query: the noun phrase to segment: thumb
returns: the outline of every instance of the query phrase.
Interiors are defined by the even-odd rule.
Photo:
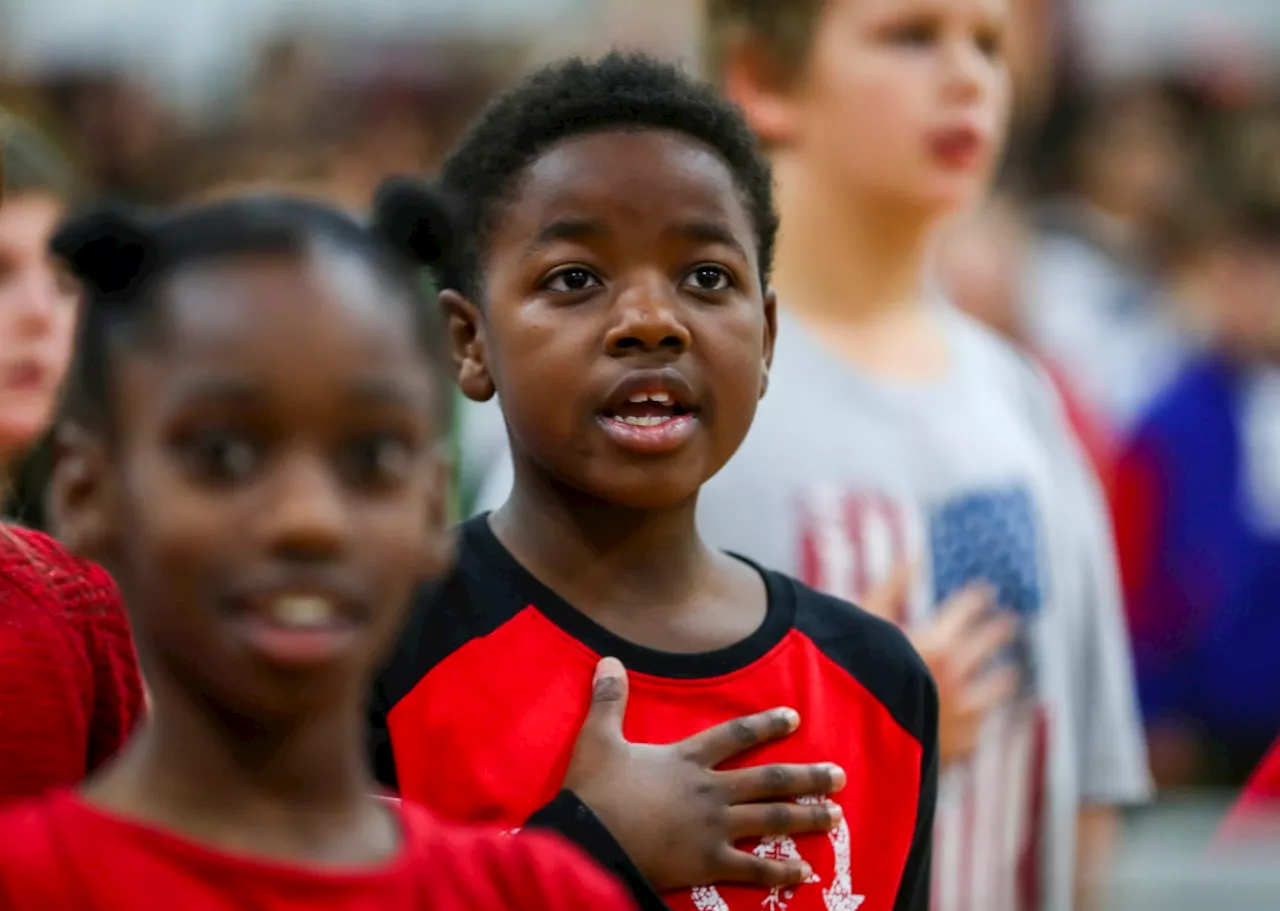
[[[886,580],[863,599],[862,605],[865,610],[895,624],[902,625],[906,623],[911,588],[915,575],[914,567],[907,563],[901,563],[892,572]]]
[[[603,735],[621,739],[623,722],[628,694],[628,680],[625,668],[617,658],[605,657],[598,663],[593,677],[591,703],[583,729],[584,733],[590,731],[598,736]]]

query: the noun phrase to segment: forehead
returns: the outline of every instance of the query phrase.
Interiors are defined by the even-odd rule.
[[[121,362],[121,392],[125,410],[132,413],[140,433],[184,403],[214,394],[271,409],[276,418],[293,426],[330,425],[373,401],[394,401],[427,418],[438,393],[434,376],[423,354],[408,301],[399,301],[367,264],[348,252],[336,250],[301,256],[248,256],[196,264],[175,273],[159,290],[163,303],[156,327],[158,338]]]
[[[1015,2],[1025,6],[1028,0],[834,0],[828,4],[828,13],[838,17],[847,16],[878,18],[902,15],[933,14],[941,16],[952,15],[963,17],[992,17],[1005,18],[1012,12]]]
[[[62,213],[64,205],[51,195],[42,192],[26,191],[7,194],[0,208],[0,243],[10,247],[19,245],[42,250]]]
[[[255,400],[301,420],[334,418],[336,397],[350,399],[352,389],[394,389],[397,398],[428,414],[437,393],[434,374],[425,359],[408,300],[398,300],[368,265],[347,251],[325,251],[302,256],[247,256],[193,264],[174,273],[158,291],[162,302],[155,327],[156,337],[121,362],[121,392],[126,410],[155,417],[168,412],[191,389],[213,383],[231,383]]]
[[[242,348],[294,347],[343,336],[384,347],[400,347],[414,336],[407,330],[411,321],[408,302],[399,301],[371,267],[354,254],[338,249],[318,249],[301,255],[247,255],[193,264],[174,273],[159,290],[164,300],[162,323],[171,343],[212,348],[233,345]]]
[[[511,202],[494,235],[512,239],[537,233],[549,220],[577,217],[605,218],[638,225],[652,223],[655,219],[669,223],[713,220],[725,223],[749,250],[754,247],[751,221],[731,169],[716,152],[694,139],[672,131],[639,129],[598,132],[570,138],[551,147],[530,164],[518,183]]]

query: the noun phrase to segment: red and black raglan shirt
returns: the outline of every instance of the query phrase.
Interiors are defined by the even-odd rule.
[[[760,569],[768,591],[767,619],[755,633],[733,646],[705,654],[671,654],[637,646],[604,630],[533,577],[499,542],[483,516],[461,526],[458,563],[452,575],[419,592],[408,627],[377,684],[372,711],[371,746],[382,783],[450,820],[558,828],[623,878],[645,907],[664,907],[593,814],[561,786],[575,740],[588,708],[591,678],[600,656],[615,656],[628,668],[631,689],[623,731],[631,742],[672,743],[729,719],[785,704],[797,709],[803,719],[797,733],[736,758],[737,764],[835,762],[846,770],[849,784],[836,796],[845,818],[832,833],[769,838],[741,846],[763,856],[803,858],[815,872],[810,882],[788,890],[718,885],[661,896],[676,911],[928,911],[931,833],[937,784],[937,693],[927,669],[898,628],[778,573]]]

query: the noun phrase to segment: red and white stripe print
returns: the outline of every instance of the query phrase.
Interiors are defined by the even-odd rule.
[[[801,538],[801,580],[814,588],[855,603],[866,596],[887,579],[893,570],[924,552],[926,528],[921,511],[905,509],[891,498],[880,494],[841,495],[834,491],[819,491],[802,505]],[[932,605],[925,596],[929,580],[924,578],[913,594],[905,619],[908,623],[926,620]]]
[[[1043,708],[1030,700],[1010,707],[990,718],[980,746],[970,763],[944,772],[935,827],[932,911],[1036,911],[1041,905],[1040,879],[1044,782],[1048,726]]]
[[[934,840],[933,911],[1037,911],[1041,904],[1040,880],[1048,728],[1044,707],[1031,699],[1010,706],[989,719],[975,756],[963,766],[945,771],[941,781]],[[885,581],[898,564],[918,560],[925,551],[926,519],[921,509],[906,508],[886,496],[875,494],[842,495],[836,491],[816,491],[802,506],[801,573],[804,583],[855,603]],[[934,607],[928,594],[933,589],[925,565],[904,618],[909,623],[923,621]]]

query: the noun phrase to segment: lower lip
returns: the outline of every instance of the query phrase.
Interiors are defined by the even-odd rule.
[[[600,423],[606,433],[622,448],[641,454],[659,454],[671,452],[683,446],[692,436],[696,429],[698,419],[695,415],[687,414],[674,417],[660,424],[646,426],[630,424],[612,417],[600,417]]]
[[[250,649],[270,664],[289,669],[304,669],[332,663],[350,650],[356,637],[356,631],[352,626],[345,624],[314,628],[292,628],[280,626],[262,618],[250,617],[241,622],[242,634]]]
[[[975,133],[957,133],[937,136],[931,140],[930,147],[934,158],[944,166],[958,170],[973,170],[981,163],[985,145]]]
[[[33,365],[20,365],[4,372],[4,387],[11,391],[24,392],[42,388],[44,381],[44,372],[40,367]]]

